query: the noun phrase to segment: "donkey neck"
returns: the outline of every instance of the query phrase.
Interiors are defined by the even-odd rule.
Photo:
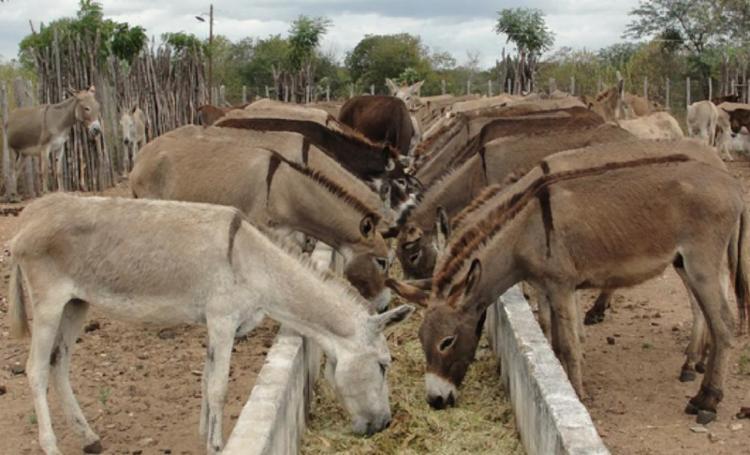
[[[437,209],[442,206],[450,219],[460,212],[476,195],[486,184],[486,175],[483,171],[483,161],[477,154],[458,168],[434,183],[426,192],[421,202],[414,210],[411,221],[415,222],[424,232],[432,231],[436,218]]]
[[[269,184],[268,189],[268,210],[274,224],[302,232],[324,242],[340,251],[350,245],[360,242],[361,238],[359,225],[366,214],[357,207],[353,198],[339,194],[322,183],[282,162]]]
[[[75,110],[79,101],[74,95],[61,102],[45,106],[44,117],[46,128],[51,136],[62,133],[66,131],[73,126],[76,120],[75,114]]]
[[[346,283],[327,272],[319,271],[309,259],[278,245],[247,225],[236,238],[237,250],[246,254],[243,268],[249,272],[245,276],[257,273],[259,265],[257,259],[258,254],[265,256],[261,270],[267,277],[267,284],[272,296],[264,301],[264,311],[268,316],[316,342],[330,355],[334,356],[342,350],[360,350],[367,337],[368,324],[367,302]]]

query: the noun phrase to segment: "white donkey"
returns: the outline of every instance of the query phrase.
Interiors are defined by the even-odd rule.
[[[131,163],[133,163],[139,150],[147,143],[146,131],[147,119],[143,111],[136,105],[130,110],[124,111],[120,119],[120,123],[124,146],[123,153],[123,171],[125,175],[132,169]]]
[[[422,141],[423,133],[423,128],[421,123],[417,114],[420,109],[423,105],[419,98],[419,93],[425,81],[423,80],[409,86],[400,86],[390,78],[386,78],[386,83],[391,93],[391,95],[403,100],[410,113],[410,117],[414,133],[410,142],[410,154],[412,156],[418,144]],[[411,165],[411,160],[407,160],[407,165]]]
[[[48,455],[59,454],[47,404],[47,389],[50,372],[62,402],[65,416],[84,440],[84,452],[97,453],[102,450],[99,436],[90,428],[74,396],[69,381],[70,358],[89,305],[97,305],[115,317],[157,324],[206,324],[208,333],[207,359],[203,370],[200,433],[205,438],[209,455],[222,451],[222,422],[233,339],[251,330],[267,315],[317,342],[334,364],[333,384],[352,420],[355,434],[372,434],[386,428],[391,420],[386,372],[391,360],[383,331],[385,327],[405,319],[415,308],[405,305],[375,317],[366,312],[367,303],[350,286],[333,275],[318,270],[305,258],[275,243],[243,219],[236,209],[212,205],[177,202],[92,197],[86,198],[58,193],[36,200],[22,212],[22,228],[12,241],[11,250],[14,263],[10,286],[10,318],[12,334],[19,337],[29,331],[21,283],[26,282],[33,311],[33,332],[27,367],[38,423],[41,449]]]

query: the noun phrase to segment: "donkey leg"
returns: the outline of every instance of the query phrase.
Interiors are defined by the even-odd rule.
[[[684,268],[682,267],[675,267],[675,271],[682,280],[686,288],[689,299],[693,319],[693,323],[690,341],[685,351],[686,358],[681,370],[679,378],[680,382],[687,382],[695,380],[696,376],[696,365],[701,359],[701,352],[706,330],[705,321],[699,304],[694,294],[691,289],[690,283]]]
[[[557,320],[556,324],[559,338],[559,357],[568,375],[570,381],[579,397],[583,397],[582,372],[582,357],[580,337],[578,333],[579,319],[579,312],[577,311],[574,291],[566,289],[558,289],[548,294],[553,313]]]
[[[692,414],[699,413],[699,423],[707,423],[715,419],[718,404],[723,398],[723,385],[729,362],[729,356],[732,346],[732,338],[734,321],[721,285],[718,279],[705,279],[711,275],[697,273],[693,275],[688,267],[688,277],[691,283],[691,287],[704,314],[711,336],[711,351],[709,355],[707,369],[703,379],[699,393],[690,400],[685,412]],[[702,280],[693,277],[700,276]]]
[[[232,347],[237,326],[235,322],[227,318],[224,318],[208,322],[208,350],[206,362],[208,366],[207,383],[207,404],[208,408],[207,437],[207,454],[212,455],[220,453],[223,447],[223,436],[222,432],[223,412],[226,397]]]
[[[69,422],[84,441],[83,452],[88,453],[101,453],[103,449],[98,435],[92,430],[87,421],[72,390],[69,377],[70,361],[73,348],[84,324],[88,306],[84,301],[72,300],[65,307],[61,322],[57,345],[52,355],[53,366],[52,370],[53,378],[57,392],[62,401],[64,414]]]
[[[65,149],[64,146],[60,146],[56,151],[56,161],[55,163],[56,167],[56,171],[57,191],[65,191],[63,169],[63,161]]]
[[[587,325],[594,325],[603,322],[606,309],[610,308],[610,303],[612,295],[612,291],[603,290],[597,298],[593,306],[585,313],[584,324]]]
[[[52,427],[47,396],[51,357],[55,344],[62,314],[62,307],[58,307],[47,299],[43,298],[34,304],[33,332],[27,365],[27,374],[33,398],[39,434],[40,446],[46,455],[59,455],[62,453],[57,449],[56,438]]]
[[[549,299],[545,293],[537,291],[536,293],[538,309],[538,316],[540,327],[545,336],[550,343],[553,344],[552,329],[552,314]]]
[[[6,186],[5,199],[9,202],[18,202],[19,200],[17,188],[18,162],[25,159],[23,155],[9,147],[9,154],[10,160],[8,168],[6,172],[6,179],[7,177]]]

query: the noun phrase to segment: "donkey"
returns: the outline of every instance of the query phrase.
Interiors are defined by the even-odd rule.
[[[373,142],[388,144],[398,150],[402,160],[407,162],[413,150],[420,141],[420,130],[414,126],[418,123],[411,116],[403,100],[393,96],[370,95],[366,96],[359,96],[349,99],[342,107],[338,117],[340,122],[358,131]]]
[[[63,403],[64,414],[84,441],[85,453],[101,453],[100,437],[89,426],[76,400],[69,381],[70,358],[89,306],[98,306],[114,317],[154,324],[206,324],[208,331],[207,360],[203,370],[200,433],[205,439],[209,455],[222,451],[222,424],[233,339],[251,331],[266,315],[314,340],[334,360],[333,385],[351,417],[353,432],[370,435],[387,427],[391,419],[386,374],[390,359],[383,328],[405,319],[414,309],[405,305],[378,316],[369,316],[359,295],[333,275],[316,270],[309,260],[278,244],[243,219],[236,209],[205,204],[75,196],[55,193],[32,203],[22,212],[21,229],[10,244],[13,259],[9,315],[14,336],[21,336],[29,332],[23,291],[24,282],[31,298],[33,332],[27,368],[38,423],[40,446],[47,455],[59,454],[46,398],[50,373]]]
[[[197,120],[199,125],[205,126],[209,126],[213,125],[233,110],[241,110],[247,107],[251,103],[245,103],[237,106],[219,107],[208,104],[202,105],[197,108]]]
[[[427,363],[426,383],[429,404],[438,409],[453,403],[476,348],[480,321],[487,307],[512,285],[525,279],[549,299],[554,319],[553,342],[575,390],[583,397],[580,342],[574,293],[576,289],[591,288],[608,289],[636,285],[661,273],[668,266],[673,264],[688,288],[692,291],[708,323],[712,346],[707,371],[698,394],[691,399],[685,412],[696,414],[701,410],[701,423],[714,419],[721,396],[732,340],[733,321],[721,279],[728,269],[722,266],[728,256],[729,272],[736,278],[735,292],[743,321],[748,305],[748,257],[745,248],[748,231],[742,188],[729,173],[679,154],[626,161],[612,155],[612,162],[591,168],[572,168],[564,161],[554,167],[545,161],[496,197],[453,237],[437,270],[429,299],[424,293],[411,296],[429,300],[429,307],[419,332]]]
[[[390,302],[390,289],[385,286],[385,279],[390,261],[388,248],[380,232],[378,208],[371,207],[321,173],[288,160],[281,155],[268,149],[252,147],[241,147],[234,143],[216,140],[205,136],[179,138],[173,136],[153,141],[142,150],[129,179],[134,197],[209,203],[231,206],[238,209],[256,224],[272,228],[280,234],[303,233],[329,245],[344,256],[345,268],[344,274],[377,311],[383,311]]]
[[[132,169],[131,165],[134,161],[138,152],[147,142],[146,133],[147,118],[143,111],[136,105],[132,109],[124,111],[120,119],[120,123],[124,146],[123,153],[123,170],[125,175]]]
[[[421,197],[419,202],[401,215],[397,223],[399,229],[396,253],[406,277],[421,279],[431,277],[437,258],[437,244],[444,241],[450,230],[450,222],[489,185],[505,183],[512,175],[522,175],[547,156],[565,150],[580,148],[599,143],[628,141],[636,138],[615,125],[602,125],[594,128],[582,128],[570,131],[553,131],[548,134],[534,135],[516,135],[494,140],[481,149],[478,153],[457,168],[449,172],[431,185]],[[444,221],[438,222],[441,209],[445,214]],[[438,233],[442,233],[442,239],[438,239]]]
[[[67,140],[70,128],[77,122],[83,124],[93,136],[101,133],[100,117],[100,107],[95,97],[95,88],[93,84],[89,89],[75,93],[71,91],[71,96],[60,103],[21,108],[12,111],[7,122],[8,144],[10,148],[11,164],[8,174],[9,180],[6,184],[6,200],[18,201],[16,174],[19,159],[35,156],[41,156],[43,181],[43,192],[49,189],[48,177],[52,152],[56,155],[56,173],[58,189],[63,190],[62,160],[64,145]]]
[[[409,110],[415,110],[421,103],[419,96],[420,90],[425,81],[423,80],[415,83],[409,86],[404,85],[402,86],[398,84],[389,78],[386,78],[386,84],[388,87],[392,96],[401,99]]]

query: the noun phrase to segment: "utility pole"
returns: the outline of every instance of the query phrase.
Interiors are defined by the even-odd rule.
[[[214,87],[213,86],[213,27],[214,23],[213,4],[210,4],[209,17],[209,51],[208,74],[208,83],[210,88]],[[211,100],[213,104],[214,100]]]

